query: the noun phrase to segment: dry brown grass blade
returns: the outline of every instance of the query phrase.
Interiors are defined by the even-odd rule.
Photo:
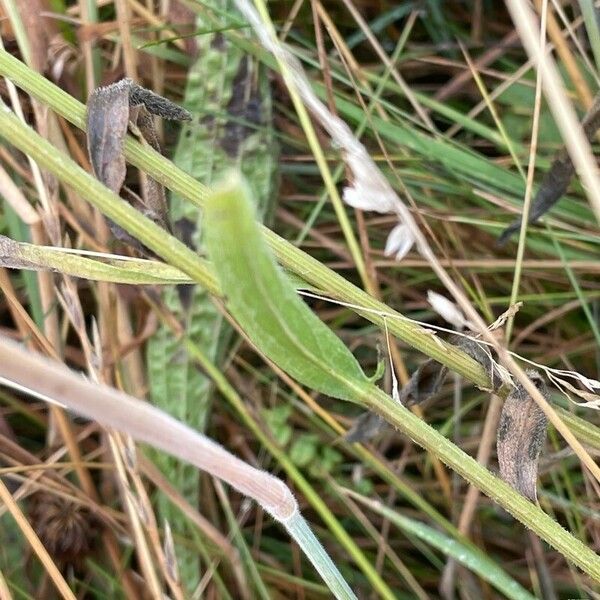
[[[23,339],[31,338],[35,342],[36,346],[50,356],[56,357],[53,347],[48,340],[39,329],[36,324],[20,302],[6,269],[2,268],[0,271],[0,287],[6,299],[9,310]]]
[[[46,360],[41,356],[26,352],[18,346],[0,336],[0,375],[5,384],[27,392],[50,402],[58,402],[83,416],[97,421],[104,426],[128,433],[136,440],[151,444],[184,460],[221,479],[255,500],[274,517],[286,525],[299,518],[296,502],[288,487],[278,479],[245,463],[227,452],[220,446],[154,407],[125,395],[111,388],[87,381],[68,370],[64,365]],[[141,510],[141,505],[135,503],[132,493],[124,492],[131,510]],[[138,520],[130,520],[134,526]],[[141,520],[146,522],[141,511]]]
[[[22,532],[43,565],[50,578],[65,599],[70,600],[76,600],[75,596],[71,590],[52,559],[36,534],[25,515],[24,515],[1,479],[0,480],[0,499],[14,518]]]
[[[334,21],[319,0],[312,0],[315,14],[315,18],[321,18],[337,50],[348,75],[353,83],[355,77],[373,96],[374,92],[369,82],[336,26]],[[359,232],[359,238],[364,252],[369,282],[369,293],[377,298],[381,297],[377,268],[377,261],[373,260],[363,213],[361,210],[355,210]],[[391,362],[401,384],[405,386],[409,381],[408,371],[396,340],[384,335],[384,342],[388,347]],[[434,470],[446,497],[450,500],[451,492],[450,481],[447,472],[439,459],[435,456],[431,455]],[[412,11],[405,27],[406,31],[411,31],[418,17],[418,11]],[[384,121],[388,121],[389,117],[378,101],[373,108]],[[366,116],[370,114],[369,108],[364,105],[362,96],[355,84],[356,97],[363,107]],[[380,146],[391,168],[394,168],[380,137],[376,136]],[[372,43],[374,38],[363,20],[361,27]],[[423,411],[418,407],[412,407],[412,411],[423,419]],[[393,69],[394,65],[388,60],[387,65],[388,69]],[[419,113],[419,104],[414,104]],[[378,420],[365,418],[373,422]],[[330,101],[330,110],[333,105]],[[331,112],[337,117],[336,112]]]
[[[518,40],[518,35],[516,31],[511,31],[501,41],[485,52],[473,62],[474,66],[477,71],[481,71],[499,59],[514,42]],[[437,101],[443,101],[451,97],[460,91],[463,86],[472,79],[472,73],[470,69],[465,69],[441,87],[433,96]]]
[[[238,550],[231,543],[218,529],[183,498],[153,463],[143,456],[138,457],[141,472],[156,486],[182,511],[215,546],[219,548],[231,565],[239,586],[239,593],[247,599],[248,583],[241,562]]]
[[[0,165],[0,193],[5,201],[8,202],[11,207],[25,224],[31,226],[40,222],[40,217],[27,200],[18,186],[14,182],[3,167]]]
[[[131,36],[131,12],[128,0],[115,0],[114,3],[116,11],[120,37],[121,42],[126,76],[134,80],[138,80],[138,63],[136,51],[133,47]]]
[[[344,4],[385,66],[386,66],[394,79],[410,103],[421,120],[431,132],[436,132],[436,129],[432,121],[400,74],[395,65],[391,64],[390,60],[366,22],[351,0],[342,0]]]
[[[122,453],[124,457],[131,459],[124,461],[127,473],[131,481],[141,508],[147,519],[143,523],[149,542],[149,546],[152,550],[173,597],[178,600],[184,600],[185,594],[178,577],[178,573],[174,550],[169,544],[170,529],[169,522],[164,524],[164,545],[160,538],[159,529],[148,493],[142,480],[139,470],[135,445],[129,436],[121,436],[123,447]],[[173,551],[167,554],[167,549]]]
[[[38,491],[55,496],[75,505],[80,505],[87,508],[109,526],[102,529],[102,540],[115,571],[115,576],[121,580],[126,598],[133,600],[137,600],[139,596],[136,588],[132,582],[130,574],[123,572],[122,566],[123,560],[120,554],[115,532],[120,536],[124,536],[128,533],[121,523],[118,515],[98,503],[95,488],[89,489],[86,496],[66,478],[68,472],[59,473],[76,465],[60,461],[66,455],[66,448],[59,448],[48,457],[43,463],[39,464],[37,457],[29,453],[18,445],[4,438],[0,438],[2,445],[6,450],[9,464],[21,465],[28,475],[14,495],[16,502]],[[80,443],[97,430],[97,426],[93,424],[82,429],[75,440]],[[5,511],[0,510],[0,516]]]
[[[122,501],[128,514],[128,523],[131,529],[139,562],[149,593],[157,600],[162,597],[162,588],[151,554],[148,542],[144,533],[144,527],[147,523],[148,516],[139,504],[139,500],[132,490],[127,476],[123,458],[124,451],[121,436],[117,433],[108,433],[108,440],[121,488]]]
[[[284,520],[294,514],[297,509],[296,501],[287,486],[279,479],[248,465],[227,452],[220,446],[156,408],[109,387],[89,382],[71,371],[63,365],[27,351],[5,337],[0,335],[0,375],[8,385],[29,391],[49,402],[58,403],[81,415],[105,426],[128,434],[138,441],[150,444],[157,448],[170,453],[225,481],[243,493],[255,499],[276,518]],[[157,430],[161,430],[161,436],[156,435]]]
[[[554,160],[549,170],[545,175],[529,212],[529,199],[531,194],[534,162],[530,160],[528,174],[526,197],[523,212],[523,217],[519,218],[502,233],[497,242],[499,246],[504,245],[513,234],[521,228],[524,220],[530,223],[534,223],[551,209],[560,199],[566,193],[574,173],[574,165],[566,151],[562,150]],[[600,125],[600,95],[595,101],[582,120],[581,125],[586,139],[591,143]],[[534,155],[536,144],[532,142],[531,156]],[[537,131],[537,119],[534,119],[534,131]],[[536,96],[536,106],[540,103]],[[539,109],[534,114],[539,116]]]
[[[35,69],[41,72],[44,70],[48,60],[49,50],[49,44],[52,37],[58,33],[56,21],[47,17],[50,8],[48,0],[17,0],[16,2],[24,28],[28,35],[29,50],[27,59],[29,64]]]
[[[576,89],[578,95],[586,110],[590,108],[593,102],[593,95],[584,77],[583,76],[575,58],[551,9],[547,13],[547,30],[549,37],[553,44],[559,57]],[[537,11],[541,16],[544,0],[534,0]]]
[[[408,587],[414,595],[414,597],[420,600],[429,600],[430,597],[423,588],[416,577],[405,564],[391,546],[389,542],[373,525],[361,509],[353,500],[351,496],[345,494],[343,488],[334,480],[329,477],[329,484],[338,491],[340,500],[348,507],[350,513],[354,515],[364,528],[377,544],[379,552],[382,558],[387,558],[406,581]]]
[[[52,178],[48,177],[45,180],[36,162],[28,158],[41,205],[40,211],[41,219],[30,225],[31,238],[34,243],[42,245],[49,239],[55,243],[59,243],[58,200],[57,189]],[[37,273],[40,299],[44,316],[43,329],[49,344],[49,355],[55,356],[61,347],[61,340],[57,313],[55,309],[56,298],[51,273]],[[89,472],[81,466],[82,462],[81,455],[70,423],[65,414],[55,406],[50,409],[51,419],[47,437],[50,446],[54,441],[58,430],[76,466],[76,472],[80,482],[89,490],[93,488]],[[37,125],[41,134],[52,140],[60,147],[65,144],[58,130],[56,118],[35,101],[33,105]],[[13,108],[21,120],[25,122],[20,100],[15,87],[10,81],[6,80],[9,94]],[[31,62],[36,58],[31,54],[30,40],[22,40],[22,50]],[[46,33],[54,31],[54,23],[42,32],[38,32],[40,40],[44,40]],[[39,14],[36,21],[39,26]]]
[[[111,432],[107,436],[116,470],[123,504],[127,510],[140,564],[146,580],[154,596],[161,596],[161,584],[156,572],[150,549],[154,549],[154,554],[174,597],[178,600],[183,600],[183,593],[178,583],[170,578],[170,573],[167,568],[150,502],[137,470],[137,464],[135,460],[135,448],[132,441],[127,437]],[[78,335],[85,354],[89,372],[92,379],[99,382],[102,378],[102,352],[100,347],[94,348],[88,338],[84,314],[76,288],[66,276],[63,281],[62,292],[59,296],[65,312]],[[120,323],[119,331],[129,325],[127,315],[123,313],[123,303],[117,298],[116,314]],[[93,487],[90,491],[91,497],[96,498]],[[141,389],[143,385],[137,381],[137,388]],[[128,369],[128,374],[131,375],[135,369]],[[149,541],[145,538],[144,531],[148,534]],[[97,340],[97,330],[93,329]]]
[[[149,26],[159,28],[164,36],[175,38],[181,33],[176,29],[169,28],[165,22],[151,11],[136,0],[129,0],[132,11],[136,13],[141,17],[146,20]],[[189,50],[184,39],[175,39],[171,42],[178,48],[185,51]],[[191,20],[191,16],[187,15],[188,20]],[[185,24],[190,23],[187,19]],[[190,15],[194,15],[193,11]]]
[[[87,38],[84,36],[80,36],[80,43],[81,49],[84,59],[86,82],[86,97],[96,86],[96,82],[94,76],[94,62],[93,49],[95,45],[94,40]],[[78,0],[79,16],[81,25],[81,29],[85,30],[91,26],[91,21],[90,17],[89,4],[87,0]]]
[[[0,570],[0,598],[2,598],[2,600],[12,600],[13,598],[12,594],[11,594],[7,584],[4,576],[2,572]]]
[[[493,444],[496,438],[497,428],[504,400],[492,393],[485,419],[475,459],[482,465],[487,467],[492,452]],[[468,489],[464,499],[463,504],[458,520],[458,529],[461,534],[468,536],[472,521],[475,515],[481,494],[479,489],[471,485]],[[446,565],[441,578],[440,589],[449,592],[454,588],[454,579],[456,564],[454,560],[449,560]]]
[[[70,424],[65,416],[60,409],[53,407],[53,417],[61,432],[63,438],[75,465],[75,469],[82,486],[91,498],[96,498],[94,487],[88,470],[82,466],[82,460],[77,441],[74,435]],[[41,333],[36,326],[18,300],[12,287],[12,283],[6,274],[4,268],[0,272],[0,281],[3,292],[8,299],[10,304],[18,318],[18,324],[22,319],[26,328],[34,334],[41,343],[41,347],[51,356],[56,358],[57,356],[52,346]]]
[[[360,120],[365,120],[367,126],[361,139],[378,164],[390,160],[385,167],[386,177],[392,172],[404,178],[407,186],[420,206],[412,212],[430,225],[436,238],[428,237],[429,242],[439,256],[438,261],[457,282],[464,281],[463,290],[467,290],[488,323],[494,320],[494,310],[504,310],[514,263],[513,259],[496,258],[493,250],[485,245],[489,240],[489,229],[470,235],[484,218],[490,227],[498,225],[499,215],[512,215],[514,194],[502,199],[502,192],[491,183],[487,192],[498,199],[493,206],[474,197],[485,190],[469,189],[469,179],[445,170],[444,166],[405,149],[401,139],[389,134],[377,116],[370,118],[371,113],[391,122],[390,127],[400,124],[409,131],[415,129],[413,120],[404,120],[402,110],[410,107],[393,83],[384,90],[381,102],[368,91],[388,80],[386,71],[359,28],[350,18],[343,4],[327,4],[324,10],[318,0],[311,0],[334,43],[325,38],[323,45],[328,53],[324,58],[335,77],[333,87],[340,114],[353,126]],[[523,282],[520,290],[525,300],[525,310],[516,320],[515,338],[525,342],[520,350],[525,357],[553,366],[564,361],[566,368],[580,370],[594,376],[593,347],[594,341],[590,332],[575,328],[583,319],[575,312],[551,311],[565,298],[569,300],[574,295],[564,274],[564,261],[552,260],[552,253],[544,254],[544,246],[550,240],[536,230],[523,261]],[[314,174],[313,157],[307,153],[302,139],[296,139],[290,144],[285,134],[290,132],[297,137],[298,123],[285,99],[279,96],[276,108],[277,128],[282,124],[285,164],[293,163],[289,172],[312,173],[312,178],[297,177],[284,170],[286,210],[291,218],[277,220],[276,226],[283,237],[293,240],[297,229],[305,235],[304,249],[325,264],[343,272],[350,279],[355,277],[353,262],[341,253],[336,253],[336,243],[340,238],[339,226],[331,218],[331,212],[326,205],[309,232],[302,220],[311,210],[315,199],[319,196],[322,183]],[[410,7],[388,7],[391,18],[396,14],[395,22],[382,25],[379,18],[382,13],[381,7],[355,3],[388,55],[394,44],[406,39],[409,45],[393,57],[399,57],[402,74],[408,86],[421,94],[424,99],[431,98],[442,81],[449,81],[457,73],[464,73],[464,61],[450,59],[454,46],[450,37],[439,31],[427,31],[429,17],[416,5],[417,12],[410,13],[417,25],[412,33],[407,32]],[[146,393],[143,381],[129,388],[132,373],[125,361],[136,347],[140,349],[147,338],[139,332],[145,330],[146,311],[132,287],[108,290],[108,286],[78,282],[88,324],[90,318],[99,318],[102,335],[102,353],[107,361],[103,375],[140,398]],[[400,264],[383,258],[384,233],[395,225],[393,216],[381,217],[365,214],[365,227],[359,222],[360,234],[368,233],[371,239],[361,238],[363,250],[373,247],[372,265],[378,276],[384,298],[391,304],[401,304],[407,313],[424,310],[423,281],[437,279],[429,272],[430,262],[413,252]],[[519,140],[524,148],[529,141],[524,130],[528,127],[533,89],[531,73],[522,74],[532,67],[521,49],[513,44],[504,58],[505,49],[500,49],[500,58],[482,73],[504,118],[509,139]],[[476,513],[477,525],[473,530],[473,541],[502,562],[510,574],[527,587],[536,589],[534,561],[527,555],[529,548],[526,538],[520,527],[512,527],[505,538],[498,539],[494,534],[499,523],[505,528],[506,523],[503,517],[486,509],[488,500],[482,497],[480,508]],[[464,113],[479,101],[470,81],[450,103],[447,114],[432,106],[430,116],[441,131],[455,123],[458,131],[460,123],[467,126],[450,144],[488,159],[490,164],[500,165],[509,163],[497,138],[483,139],[474,128],[493,133],[493,127],[486,113],[470,120]],[[586,470],[581,480],[580,468],[567,446],[542,473],[544,486],[548,494],[543,497],[544,508],[552,510],[561,522],[569,518],[569,511],[585,510],[586,504],[595,490]],[[583,300],[572,301],[571,305],[580,308],[582,301],[596,302],[597,296],[594,277],[600,266],[591,261],[591,236],[595,230],[593,219],[587,225],[580,217],[589,213],[584,205],[563,223],[566,214],[556,211],[547,221],[560,229],[560,241],[579,260],[569,263],[582,285]],[[407,464],[406,482],[438,510],[446,509],[441,488],[432,476],[428,456],[412,449],[409,442],[398,436],[387,436],[378,449],[385,454],[380,460],[391,476]],[[303,60],[312,84],[321,77],[316,61],[318,55],[314,47],[313,24],[308,6],[298,0],[288,5],[269,4],[269,10],[277,25],[277,32],[281,34],[280,24],[285,23],[284,30],[293,26],[294,36],[288,38]],[[392,508],[406,509],[406,500],[401,492],[397,498],[389,490],[390,481],[381,470],[372,467],[363,447],[350,447],[345,444],[336,444],[331,431],[318,430],[319,444],[334,446],[343,457],[342,470],[332,468],[331,477],[346,477],[355,460],[360,461],[356,469],[362,475],[352,480],[357,486],[365,484],[365,491],[376,482],[375,492],[381,494]],[[311,306],[340,333],[368,366],[372,366],[372,346],[378,334],[372,329],[360,329],[361,321],[342,307],[331,307],[324,301],[311,302]],[[291,389],[278,385],[276,374],[261,362],[242,345],[234,360],[253,362],[245,367],[241,377],[248,381],[267,374],[264,380],[257,382],[247,400],[260,406],[266,397],[275,406],[286,399]],[[466,398],[461,413],[464,437],[458,444],[473,455],[494,435],[479,434],[486,410],[490,405],[466,384],[462,388]],[[295,433],[313,433],[318,421],[299,403],[303,401],[328,422],[348,424],[350,411],[341,410],[333,403],[317,404],[306,390],[304,396],[292,387],[296,397],[290,423]],[[502,6],[488,3],[485,9],[501,15],[497,21],[486,17],[474,24],[473,37],[478,35],[477,27],[482,27],[480,40],[470,47],[474,58],[483,56],[489,49],[499,50],[495,45],[500,43],[509,35],[513,38],[517,35]],[[105,79],[120,75],[121,45],[116,25],[105,22],[97,24],[113,28],[100,30],[94,39],[100,60],[95,71]],[[72,232],[73,246],[106,251],[107,246],[92,238],[90,231],[97,235],[91,216],[78,214],[68,199],[60,208],[61,226]],[[228,412],[219,410],[215,415],[214,430],[226,444],[244,438],[237,451],[253,458],[259,443]],[[149,50],[165,50],[166,60],[161,57],[157,61],[164,74],[169,93],[178,94],[187,71],[182,65],[169,63],[169,56],[181,56],[173,43]],[[472,20],[463,3],[440,3],[440,11],[448,24],[455,26],[462,39],[468,40]],[[35,201],[36,191],[27,165],[16,152],[14,161],[8,154],[7,148],[2,148],[0,154],[6,169],[24,182],[23,191],[29,200]],[[577,587],[578,578],[559,555],[549,553],[550,565],[560,593],[568,586]],[[450,403],[449,388],[444,387],[440,402],[426,409],[434,425],[453,419],[456,412]],[[160,33],[146,27],[154,27],[146,17],[130,24],[138,29],[132,33],[150,42],[158,40],[162,34],[171,35],[170,28],[181,32],[183,28],[169,24],[169,15]],[[254,530],[255,538],[254,550],[259,553],[273,530],[259,512],[251,515],[247,531]],[[83,368],[81,344],[76,342],[59,306],[64,344],[66,333],[66,358]],[[369,560],[387,581],[396,586],[399,581],[390,560],[379,561],[385,553],[374,548]],[[80,147],[81,134],[65,121],[61,125],[72,155],[82,164]],[[557,486],[564,471],[566,477],[575,476],[574,502],[569,506],[560,503],[564,498]],[[591,49],[580,47],[570,35],[572,31],[562,20],[563,36],[576,59],[584,62]],[[432,596],[436,595],[439,572],[428,564],[421,572],[425,575],[419,581]],[[217,553],[216,563],[228,589],[239,584],[234,581],[233,568]],[[144,4],[153,15],[158,14],[157,5],[167,5],[167,0],[134,0],[128,2],[136,17],[141,14],[135,8]],[[87,456],[86,451],[96,444],[96,437],[82,441],[76,435],[84,456],[84,468],[96,459],[94,450]],[[144,61],[139,72],[147,86],[158,91],[149,61]],[[122,315],[131,309],[133,335],[131,341],[122,336]],[[457,504],[465,501],[465,507],[475,511],[475,505],[468,507],[469,499],[477,493],[463,486],[454,498]],[[94,5],[105,7],[100,13],[101,20],[114,18],[113,0],[98,0]],[[86,94],[80,77],[69,82],[69,91],[76,97],[84,98]],[[10,335],[24,340],[29,331],[23,319],[19,319]],[[119,503],[118,491],[107,482],[102,495],[107,502]],[[303,587],[296,582],[285,587],[275,573],[266,584],[290,591]],[[126,537],[127,513],[118,513],[119,527],[112,530]],[[332,507],[336,514],[355,520],[343,503],[336,502]],[[555,143],[554,133],[551,125],[543,130],[541,144]],[[411,367],[421,359],[418,353],[408,348],[403,352]],[[426,560],[416,552],[411,554],[410,567],[422,568]],[[40,404],[22,401],[16,396],[16,401],[37,416]],[[66,466],[65,473],[75,482],[72,471],[73,463],[61,447]],[[141,572],[136,555],[128,559],[117,561]],[[404,449],[407,462],[392,462],[399,448]],[[330,148],[326,158],[333,165],[338,157],[337,148]],[[388,153],[377,151],[378,133],[388,147]],[[589,444],[585,427],[574,431],[579,439]],[[22,290],[20,276],[10,274],[19,294]],[[304,578],[308,584],[311,575],[299,569],[293,573]],[[516,180],[509,164],[505,172],[507,181]],[[579,201],[571,196],[565,200],[564,206],[574,206]],[[339,29],[337,33],[320,13],[323,11]],[[46,421],[40,419],[38,439],[46,429]],[[392,532],[389,542],[397,552],[398,541]],[[248,42],[252,34],[247,28],[239,31]],[[260,562],[269,557],[267,552],[253,555]],[[382,530],[382,547],[388,541],[384,523]],[[382,522],[369,516],[370,522],[379,529]],[[98,467],[110,460],[105,457],[93,464]],[[207,500],[201,510],[212,509],[211,500]],[[363,104],[351,94],[355,90],[362,96]],[[317,480],[313,484],[319,493],[324,489]],[[357,65],[351,63],[351,52],[356,52]],[[568,522],[575,530],[580,521],[576,519]],[[450,114],[452,108],[459,111],[455,121]],[[5,320],[11,319],[5,299]],[[126,299],[115,312],[119,296]],[[351,51],[346,53],[343,45],[347,39]],[[590,523],[582,512],[583,528]],[[68,9],[70,14],[76,15],[77,5]],[[520,60],[523,68],[513,68],[514,62]],[[590,533],[591,544],[597,542],[592,529]],[[192,513],[185,513],[193,529]],[[526,161],[526,152],[518,152],[520,159]],[[20,302],[28,309],[24,296],[19,295]],[[567,465],[556,462],[563,457],[567,457]],[[585,32],[581,29],[576,34],[585,40]],[[348,562],[343,555],[337,554],[339,561]],[[592,66],[588,59],[582,71]],[[573,25],[579,21],[575,15],[571,20]],[[93,4],[87,0],[80,0],[80,4]],[[597,415],[587,415],[593,423]],[[106,559],[103,566],[113,569]],[[63,199],[67,190],[61,189],[60,194]],[[12,577],[11,570],[5,570],[7,577]],[[398,378],[402,379],[402,373],[397,367]],[[350,84],[344,68],[350,72]],[[428,234],[417,218],[423,233]],[[583,535],[581,528],[573,533]],[[301,222],[297,227],[291,219]],[[305,588],[307,597],[313,593]],[[111,56],[117,57],[111,66]],[[291,557],[295,569],[298,563]],[[575,366],[568,366],[569,361],[575,362]],[[535,583],[527,581],[528,574]],[[503,89],[507,93],[498,98]],[[79,49],[84,49],[80,38]],[[534,328],[526,327],[531,321]],[[150,552],[158,556],[153,547]],[[521,330],[527,335],[518,336]],[[443,191],[438,187],[443,181]],[[397,106],[392,104],[398,98]]]

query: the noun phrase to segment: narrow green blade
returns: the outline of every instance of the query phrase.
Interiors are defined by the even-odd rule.
[[[227,182],[206,197],[204,224],[205,243],[226,300],[227,307],[252,341],[263,353],[301,383],[330,396],[351,401],[357,397],[356,390],[369,382],[355,358],[340,340],[301,300],[292,284],[278,265],[262,238],[255,216],[249,188],[232,172],[227,178]]]

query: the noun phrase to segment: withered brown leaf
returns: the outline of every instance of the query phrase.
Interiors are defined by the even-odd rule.
[[[485,370],[491,382],[491,389],[485,391],[497,391],[503,386],[503,381],[497,364],[493,358],[489,347],[474,339],[468,337],[458,336],[452,336],[449,341],[459,347],[467,354],[481,365]]]
[[[544,177],[532,204],[528,219],[528,223],[533,223],[550,210],[567,191],[575,169],[570,157],[566,149],[562,149],[557,155],[549,170]],[[598,95],[593,104],[584,117],[581,123],[586,138],[591,142],[600,126],[600,95]],[[504,246],[513,234],[521,228],[522,217],[518,217],[510,226],[506,228],[497,240],[497,246]]]
[[[124,79],[120,83],[124,82],[129,87],[130,101],[131,106],[144,106],[148,112],[164,119],[181,121],[190,120],[191,116],[187,110],[165,98],[137,84],[129,79]]]
[[[402,404],[409,406],[419,404],[430,398],[439,392],[448,373],[448,368],[433,359],[428,359],[417,368],[406,385],[399,391],[399,399]],[[483,366],[491,381],[493,391],[497,391],[502,385],[502,380],[496,365],[489,350],[475,340],[462,336],[454,335],[450,337],[449,342],[460,348]],[[366,442],[382,432],[387,426],[386,420],[374,413],[368,412],[357,418],[352,427],[345,436],[345,440],[349,442]]]
[[[402,403],[409,406],[422,403],[429,398],[439,392],[448,372],[448,368],[433,359],[429,359],[419,366],[417,370],[412,375],[408,383],[400,390],[399,397]]]
[[[439,392],[448,372],[448,368],[430,358],[422,364],[413,374],[409,382],[400,392],[400,400],[407,405],[420,404]],[[496,391],[503,385],[498,369],[490,351],[483,345],[476,340],[464,336],[452,335],[448,342],[459,348],[469,355],[483,367],[490,379],[492,387],[490,391]]]
[[[547,419],[542,410],[526,391],[521,384],[517,384],[504,403],[497,433],[497,451],[501,478],[530,500],[535,502],[537,498],[536,483],[539,457],[545,442],[547,427]],[[547,395],[546,385],[540,374],[529,369],[526,373],[543,395]]]
[[[141,140],[160,153],[160,147],[153,120],[152,114],[168,119],[179,120],[188,120],[192,117],[185,109],[158,95],[141,87],[129,79],[124,79],[111,85],[95,89],[88,99],[87,110],[87,145],[93,171],[96,177],[114,192],[124,197],[131,205],[164,229],[170,232],[165,194],[163,186],[144,174],[142,197],[124,186],[126,167],[123,151],[123,146],[129,126]],[[117,225],[109,220],[109,225],[114,236],[145,254],[151,254],[144,246]]]
[[[409,406],[419,404],[439,391],[448,372],[447,368],[433,359],[428,359],[414,372],[409,381],[399,392],[399,399],[402,404]],[[386,421],[376,413],[367,412],[359,416],[345,436],[345,440],[352,443],[369,441],[389,427]]]
[[[123,153],[123,144],[127,131],[129,119],[129,88],[122,80],[112,85],[98,88],[91,93],[87,105],[87,147],[94,175],[115,193],[119,194],[125,178],[126,170],[125,159]]]
[[[362,443],[374,438],[385,429],[388,424],[381,416],[376,413],[369,411],[365,412],[356,419],[353,424],[344,437],[345,441],[352,443]]]

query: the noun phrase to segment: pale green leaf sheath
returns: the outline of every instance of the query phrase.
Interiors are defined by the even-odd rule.
[[[189,70],[184,102],[194,119],[182,129],[172,162],[208,187],[227,170],[235,166],[247,175],[262,218],[269,214],[274,192],[277,154],[272,123],[270,88],[266,69],[252,57],[233,45],[220,33],[198,35],[198,58]],[[184,346],[167,327],[162,326],[148,343],[147,358],[151,396],[155,404],[198,430],[204,430],[207,422],[211,396],[211,384],[186,353]],[[204,289],[196,285],[167,288],[163,294],[163,301],[181,323],[187,335],[212,360],[218,362],[227,348],[231,333]],[[170,200],[170,216],[175,234],[190,246],[202,253],[201,216],[198,208],[174,194]],[[198,505],[198,474],[196,469],[158,452],[155,459],[163,472],[192,505]],[[196,553],[178,544],[177,551],[182,581],[189,590],[198,583],[200,573]],[[158,510],[161,517],[168,520],[176,536],[191,538],[186,519],[164,498],[158,497]],[[236,13],[228,0],[214,0],[204,3],[229,16]],[[205,31],[210,25],[199,15],[195,28]]]

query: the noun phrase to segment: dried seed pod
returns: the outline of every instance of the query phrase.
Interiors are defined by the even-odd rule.
[[[42,542],[54,560],[61,566],[73,565],[78,567],[92,551],[97,533],[99,522],[86,507],[59,496],[46,492],[39,492],[32,496],[29,514],[32,526]]]
[[[542,410],[526,391],[521,384],[517,384],[506,400],[502,410],[497,435],[497,451],[501,478],[530,500],[535,502],[537,498],[536,487],[538,463],[539,456],[544,445],[547,428],[547,419]],[[545,397],[547,393],[545,382],[537,371],[528,370],[527,375]]]

